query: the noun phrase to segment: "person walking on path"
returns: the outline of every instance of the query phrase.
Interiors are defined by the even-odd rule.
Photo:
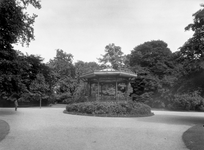
[[[15,107],[15,111],[17,111],[18,103],[18,99],[15,99],[14,101]]]
[[[15,93],[11,95],[11,100],[15,101],[14,102],[15,107],[15,111],[17,111],[18,106],[18,102],[19,96],[17,93]]]

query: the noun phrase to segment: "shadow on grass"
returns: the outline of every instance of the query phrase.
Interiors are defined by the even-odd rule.
[[[9,132],[10,128],[9,124],[3,120],[0,120],[0,141],[2,141]]]
[[[159,115],[157,114],[152,117],[150,118],[145,119],[147,118],[140,118],[139,120],[144,122],[155,123],[171,124],[174,125],[191,125],[200,124],[204,124],[204,117],[196,116],[186,116],[170,115]]]
[[[204,129],[203,125],[197,125],[195,126],[194,126],[190,128],[186,131],[184,133],[182,137],[185,144],[187,148],[189,148],[191,150],[204,150]]]

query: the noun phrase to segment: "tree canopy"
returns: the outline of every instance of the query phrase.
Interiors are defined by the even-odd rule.
[[[203,48],[204,50],[204,10],[203,8],[197,11],[197,12],[193,14],[194,20],[193,18],[193,23],[190,23],[187,27],[186,25],[185,30],[192,30],[194,32],[193,37],[190,38],[180,49],[180,50],[183,55],[183,57],[187,58],[191,60],[193,59],[195,60],[199,59],[203,59],[204,55]],[[204,7],[204,5],[201,5],[201,7]]]
[[[171,65],[168,61],[168,60],[172,53],[169,48],[168,48],[166,43],[160,40],[156,40],[158,41],[154,41],[146,42],[136,47],[132,50],[130,55],[128,56],[129,60],[129,66],[133,68],[138,66],[138,65],[143,68],[148,72],[150,72],[160,77],[164,75],[165,74],[167,74]]]
[[[2,47],[0,48],[5,48],[10,47],[12,43],[13,44],[19,42],[23,45],[25,45],[23,44],[29,45],[30,41],[35,39],[34,38],[34,30],[33,25],[37,16],[38,15],[32,14],[34,15],[28,15],[30,14],[26,13],[26,9],[28,5],[31,5],[36,8],[39,9],[41,8],[40,2],[37,0],[4,0],[1,2],[0,9],[0,28],[1,34],[0,39]]]
[[[105,48],[105,54],[101,56],[103,57],[98,59],[100,63],[103,63],[105,65],[109,62],[113,68],[119,70],[117,69],[121,69],[124,64],[124,56],[120,46],[116,46],[114,43],[107,45]]]

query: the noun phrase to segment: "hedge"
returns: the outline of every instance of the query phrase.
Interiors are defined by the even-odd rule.
[[[184,94],[178,95],[174,95],[174,97],[170,102],[167,107],[168,109],[173,110],[184,110],[188,111],[191,110],[196,111],[194,110],[199,111],[204,111],[204,101],[203,97],[198,94],[198,93],[195,92],[191,94]]]
[[[147,105],[142,103],[122,101],[118,101],[120,102],[90,102],[76,103],[70,104],[66,106],[66,111],[69,113],[82,114],[95,115],[118,116],[139,116],[152,115],[151,110],[151,108]]]

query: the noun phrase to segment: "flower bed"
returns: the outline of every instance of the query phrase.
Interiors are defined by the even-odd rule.
[[[66,106],[66,113],[77,114],[93,115],[100,116],[149,116],[153,114],[152,112],[151,114],[151,109],[148,105],[141,103],[121,101],[119,102],[89,102],[77,103],[71,104]]]

